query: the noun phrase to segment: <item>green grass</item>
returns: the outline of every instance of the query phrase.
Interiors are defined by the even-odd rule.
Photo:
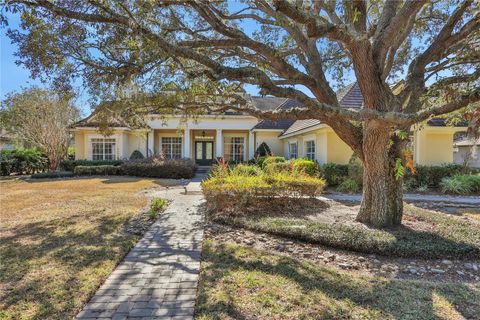
[[[367,228],[353,225],[326,223],[302,218],[266,215],[254,215],[217,218],[219,222],[254,230],[297,239],[308,242],[323,244],[337,248],[366,253],[373,253],[388,256],[436,258],[464,258],[468,257],[475,258],[480,257],[480,225],[444,214],[433,212],[410,206],[406,206],[404,220],[409,222],[397,228],[384,230]]]
[[[162,211],[167,207],[168,203],[166,199],[155,197],[157,198],[153,198],[150,205],[150,209],[148,213],[150,218],[152,219],[156,219],[158,215],[158,213]]]
[[[206,320],[213,319],[400,319],[404,320],[445,319],[451,320],[469,318],[475,319],[480,309],[480,285],[423,283],[414,281],[400,281],[360,276],[305,262],[248,248],[205,241],[202,254],[202,265],[196,309],[196,319]]]

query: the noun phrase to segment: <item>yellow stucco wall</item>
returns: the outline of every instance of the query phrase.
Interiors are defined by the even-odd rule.
[[[414,135],[413,147],[414,149],[414,160],[416,164],[427,165],[439,165],[453,162],[453,136],[456,131],[463,131],[458,128],[448,127],[429,127],[428,126],[415,130]]]
[[[275,131],[258,131],[256,132],[255,133],[255,150],[264,142],[268,145],[273,155],[276,155],[283,156],[284,152],[284,147],[283,143],[278,137],[280,133],[281,132]]]
[[[306,157],[306,150],[305,145],[306,141],[313,140],[315,141],[315,160],[322,164],[333,162],[334,163],[343,164],[347,164],[352,156],[353,152],[349,146],[341,140],[333,130],[327,127],[319,129],[302,134],[295,135],[284,139],[284,151],[285,157],[288,157],[288,142],[298,142],[298,158]]]
[[[128,143],[128,150],[129,156],[136,150],[140,151],[145,157],[146,153],[146,137],[145,133],[141,132],[130,132],[128,135],[127,139]]]
[[[334,131],[330,129],[327,134],[327,163],[349,164],[348,163],[353,153],[352,149],[344,142],[342,141]]]
[[[85,147],[84,136],[83,132],[77,131],[74,136],[75,138],[75,159],[86,159],[85,151]]]

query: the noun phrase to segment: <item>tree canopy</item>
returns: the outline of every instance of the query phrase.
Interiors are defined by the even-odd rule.
[[[36,147],[43,151],[47,155],[50,165],[50,170],[56,170],[61,159],[66,156],[70,138],[69,127],[79,116],[79,111],[71,103],[72,96],[64,93],[58,93],[54,91],[32,87],[19,92],[10,93],[1,104],[0,113],[0,123],[10,132],[14,132],[16,137],[24,143],[31,146]]]
[[[232,99],[229,105],[214,106],[219,110],[233,106],[265,119],[318,119],[327,124],[350,146],[366,166],[366,178],[371,170],[385,168],[382,177],[395,177],[394,169],[406,143],[392,133],[400,131],[408,131],[413,124],[466,107],[480,100],[480,15],[478,2],[472,0],[430,1],[421,0],[387,1],[354,0],[350,1],[277,0],[221,1],[195,0],[135,0],[126,1],[104,0],[7,0],[5,9],[22,13],[22,30],[9,30],[8,34],[19,47],[18,58],[31,70],[33,75],[50,75],[61,85],[69,84],[73,78],[80,77],[93,96],[103,100],[135,100],[140,108],[162,104],[163,100],[155,100],[155,93],[174,87],[184,89],[188,100],[203,108],[212,108],[212,102],[198,103],[201,94],[219,93]],[[233,88],[245,84],[257,86],[261,94],[292,98],[302,103],[305,108],[261,112],[250,106]],[[353,78],[358,82],[363,96],[364,108],[356,110],[341,107],[335,89]],[[399,207],[401,212],[401,203],[393,200],[386,208]],[[383,189],[400,188],[392,182]],[[364,189],[364,203],[377,197],[366,196]]]

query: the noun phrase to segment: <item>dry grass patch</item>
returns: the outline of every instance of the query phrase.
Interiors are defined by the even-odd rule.
[[[425,282],[389,280],[384,278],[361,276],[339,271],[333,268],[320,266],[287,257],[235,245],[226,245],[220,242],[206,241],[203,247],[199,293],[196,306],[196,319],[206,320],[215,319],[395,319],[409,320],[444,319],[478,319],[478,311],[480,307],[480,286],[463,284],[437,284]]]
[[[0,255],[2,259],[0,267],[0,319],[66,319],[74,316],[114,268],[124,255],[138,241],[138,236],[124,232],[124,226],[133,217],[137,216],[149,200],[144,194],[150,189],[166,184],[173,184],[173,181],[119,177],[103,178],[48,180],[0,180],[1,225],[0,230]]]

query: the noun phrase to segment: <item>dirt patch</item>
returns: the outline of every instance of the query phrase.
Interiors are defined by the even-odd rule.
[[[318,265],[329,266],[360,275],[379,276],[393,279],[418,280],[447,283],[453,282],[460,283],[474,283],[480,281],[480,261],[476,260],[419,259],[396,258],[362,254],[304,242],[257,232],[212,223],[206,226],[205,238],[223,243],[233,243],[295,258],[309,261]]]

